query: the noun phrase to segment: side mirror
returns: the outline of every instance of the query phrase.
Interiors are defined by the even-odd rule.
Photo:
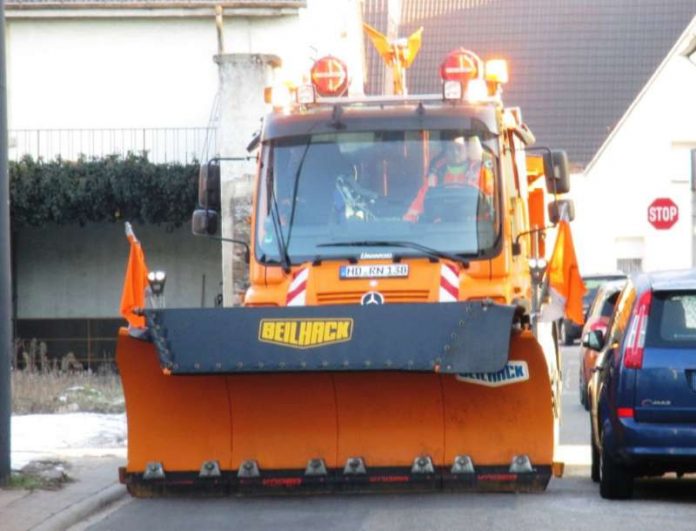
[[[573,221],[575,217],[574,201],[570,199],[565,199],[561,200],[557,200],[548,204],[548,211],[549,219],[555,226],[561,219],[562,214],[565,212],[566,219],[569,221]]]
[[[567,156],[565,151],[553,151],[544,155],[544,170],[546,178],[546,186],[548,193],[555,194],[562,194],[570,192],[570,177],[569,166]]]
[[[601,329],[597,329],[589,332],[584,336],[582,342],[582,346],[588,348],[592,350],[599,351],[603,348],[605,340],[604,333]]]
[[[218,215],[216,211],[201,209],[196,209],[193,214],[192,221],[192,232],[196,235],[216,235],[218,228]]]
[[[198,201],[201,207],[211,210],[220,210],[221,202],[220,166],[218,162],[210,162],[207,164],[201,165],[199,171]]]

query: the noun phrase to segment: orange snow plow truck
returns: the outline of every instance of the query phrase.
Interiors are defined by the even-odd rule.
[[[143,328],[121,329],[116,353],[127,407],[128,457],[120,477],[134,496],[165,494],[185,489],[229,493],[276,493],[446,489],[510,491],[545,490],[552,474],[561,475],[563,464],[554,461],[560,398],[560,367],[553,325],[536,321],[544,283],[544,231],[573,205],[556,196],[569,190],[566,154],[545,149],[529,150],[535,138],[522,121],[519,109],[504,107],[500,96],[508,75],[504,61],[485,62],[468,50],[455,50],[441,63],[441,94],[346,97],[348,74],[342,61],[328,55],[314,63],[310,83],[292,89],[293,102],[266,115],[258,142],[258,163],[247,257],[250,284],[241,307],[184,309],[142,308]],[[198,234],[216,234],[220,204],[220,162],[215,160],[201,167],[199,207],[193,214],[193,231]]]

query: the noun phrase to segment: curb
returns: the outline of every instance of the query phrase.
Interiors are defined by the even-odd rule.
[[[49,517],[37,526],[32,529],[35,531],[53,531],[64,530],[81,522],[101,510],[125,497],[127,493],[125,486],[118,484],[114,484],[96,493]]]

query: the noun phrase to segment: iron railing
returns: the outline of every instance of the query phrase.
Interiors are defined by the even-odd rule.
[[[216,137],[214,128],[206,127],[182,127],[180,128],[137,128],[77,129],[18,129],[9,131],[9,160],[18,160],[27,155],[36,159],[53,160],[59,157],[64,160],[76,160],[82,157],[90,158],[117,155],[125,156],[130,153],[141,154],[145,152],[152,163],[189,163],[195,160],[205,160],[217,153],[215,143]]]

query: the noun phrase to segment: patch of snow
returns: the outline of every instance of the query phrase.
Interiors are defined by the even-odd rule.
[[[124,455],[127,437],[125,414],[68,413],[70,414],[23,415],[11,416],[11,469],[20,469],[32,460],[66,456],[117,454]]]

